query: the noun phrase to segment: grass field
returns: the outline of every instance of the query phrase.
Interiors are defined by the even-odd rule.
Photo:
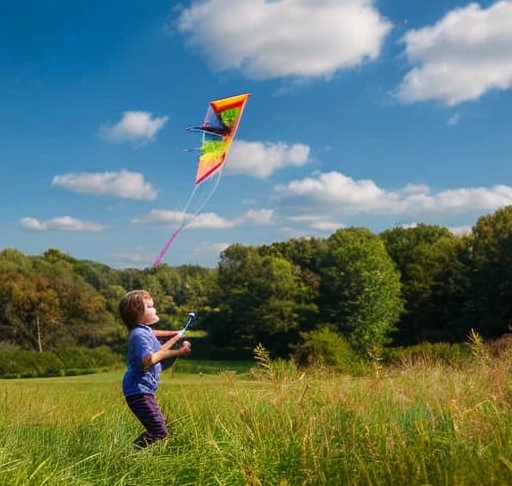
[[[512,366],[509,360],[476,360],[462,369],[421,362],[390,369],[376,369],[367,376],[357,378],[338,375],[319,369],[302,372],[283,362],[269,363],[250,375],[228,370],[213,374],[180,372],[180,367],[164,372],[158,399],[170,421],[171,439],[141,452],[134,451],[130,442],[142,431],[124,403],[120,388],[122,372],[75,377],[0,381],[0,485],[5,486],[65,485],[70,486],[172,486],[307,486],[311,485],[354,486],[487,486],[512,484]]]

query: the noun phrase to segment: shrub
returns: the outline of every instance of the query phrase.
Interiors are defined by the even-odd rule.
[[[456,343],[452,344],[444,342],[435,343],[425,342],[420,344],[404,348],[390,348],[386,350],[385,360],[391,364],[412,365],[433,365],[437,364],[454,365],[465,364],[471,356],[471,351],[467,344],[461,343]]]
[[[19,378],[49,376],[62,376],[64,373],[64,366],[61,360],[51,352],[40,352],[24,350],[10,345],[2,345],[0,355],[0,376],[7,378]]]
[[[489,351],[493,357],[508,358],[512,358],[512,334],[508,333],[497,339],[489,343]]]
[[[101,347],[93,348],[75,347],[63,348],[56,351],[57,356],[61,359],[64,365],[67,370],[93,369],[97,369],[113,367],[121,363],[122,361],[121,357],[106,346],[99,346]]]
[[[364,367],[364,362],[342,335],[335,331],[333,327],[326,325],[309,332],[299,333],[303,341],[294,347],[294,352],[292,356],[299,366],[311,366],[311,365],[332,367],[338,371],[353,374],[360,374]]]
[[[22,378],[73,375],[103,371],[114,368],[121,364],[121,357],[105,346],[92,349],[78,347],[61,349],[54,352],[43,352],[24,350],[16,346],[6,343],[0,343],[0,378]]]

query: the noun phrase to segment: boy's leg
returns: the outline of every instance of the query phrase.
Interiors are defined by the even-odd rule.
[[[153,443],[166,438],[169,434],[168,430],[166,426],[165,419],[157,403],[154,395],[146,394],[139,394],[126,397],[127,403],[130,409],[145,428],[147,430],[137,438],[134,443],[136,447],[143,448]]]

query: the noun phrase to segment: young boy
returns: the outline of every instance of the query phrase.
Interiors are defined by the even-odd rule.
[[[165,359],[188,355],[191,351],[190,344],[185,340],[179,349],[171,349],[182,337],[180,331],[164,331],[152,330],[150,326],[156,324],[159,320],[151,295],[146,290],[135,290],[126,294],[121,300],[119,306],[120,317],[130,332],[129,338],[127,360],[127,368],[123,380],[122,388],[127,403],[130,409],[146,430],[133,443],[138,448],[143,448],[165,438],[169,435],[163,414],[155,398],[155,393],[159,385],[162,366],[160,362]],[[158,337],[169,337],[170,339],[161,346]]]

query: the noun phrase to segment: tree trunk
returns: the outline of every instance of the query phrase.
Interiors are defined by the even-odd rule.
[[[37,337],[38,352],[43,352],[42,346],[41,331],[39,317],[37,314],[36,319]]]

